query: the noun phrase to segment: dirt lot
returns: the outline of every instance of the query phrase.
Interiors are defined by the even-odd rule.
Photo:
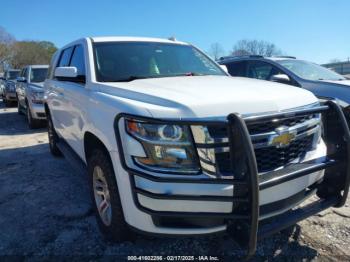
[[[210,255],[229,261],[240,251],[238,247],[229,236],[218,237],[165,239],[137,236],[135,241],[118,244],[108,243],[104,241],[98,230],[92,210],[85,177],[74,172],[64,158],[53,158],[48,151],[46,128],[33,131],[28,129],[24,117],[17,114],[17,109],[13,108],[5,109],[0,100],[0,255],[12,260],[12,256],[25,256],[29,260],[35,260],[48,256],[52,258],[62,258],[62,256],[71,256],[76,259],[93,258],[125,260],[128,255]],[[259,243],[256,260],[262,257],[283,260],[350,260],[350,210],[349,201],[345,208],[327,211],[300,223],[294,227],[265,240]]]

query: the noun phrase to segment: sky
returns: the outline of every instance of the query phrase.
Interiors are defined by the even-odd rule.
[[[174,35],[178,40],[192,43],[206,52],[212,43],[220,43],[227,54],[232,50],[233,45],[240,39],[253,39],[269,41],[276,45],[287,55],[291,55],[318,63],[325,63],[333,59],[347,60],[350,55],[350,0],[214,0],[120,0],[10,0],[1,2],[0,17],[0,24],[18,40],[49,40],[59,47],[79,38],[89,36],[105,36],[109,35],[128,36],[142,36],[167,38]]]

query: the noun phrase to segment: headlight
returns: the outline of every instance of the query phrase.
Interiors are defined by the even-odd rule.
[[[197,158],[191,139],[189,127],[177,125],[157,124],[139,121],[138,120],[126,119],[126,129],[127,133],[139,141],[142,145],[146,154],[146,157],[141,157],[133,156],[134,161],[139,165],[156,172],[159,171],[183,173],[187,173],[198,172],[199,170]]]
[[[31,101],[36,104],[42,104],[43,102],[43,96],[44,96],[43,92],[32,92],[31,95]]]

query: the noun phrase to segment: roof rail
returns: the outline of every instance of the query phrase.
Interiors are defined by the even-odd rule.
[[[260,55],[239,55],[235,56],[228,56],[220,57],[219,59],[220,61],[228,59],[243,58],[264,58],[264,56]]]
[[[283,58],[296,59],[296,57],[294,56],[274,56],[272,57],[279,58]]]

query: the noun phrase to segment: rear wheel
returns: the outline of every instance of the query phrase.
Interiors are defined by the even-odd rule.
[[[47,117],[48,135],[49,145],[51,154],[55,156],[61,156],[62,154],[57,145],[59,139],[57,134],[54,128],[51,117],[48,113]]]
[[[88,161],[89,186],[90,186],[94,209],[99,227],[102,232],[107,239],[118,242],[124,241],[132,238],[132,235],[127,224],[125,222],[117,185],[111,161],[104,151],[100,149],[95,149]]]

